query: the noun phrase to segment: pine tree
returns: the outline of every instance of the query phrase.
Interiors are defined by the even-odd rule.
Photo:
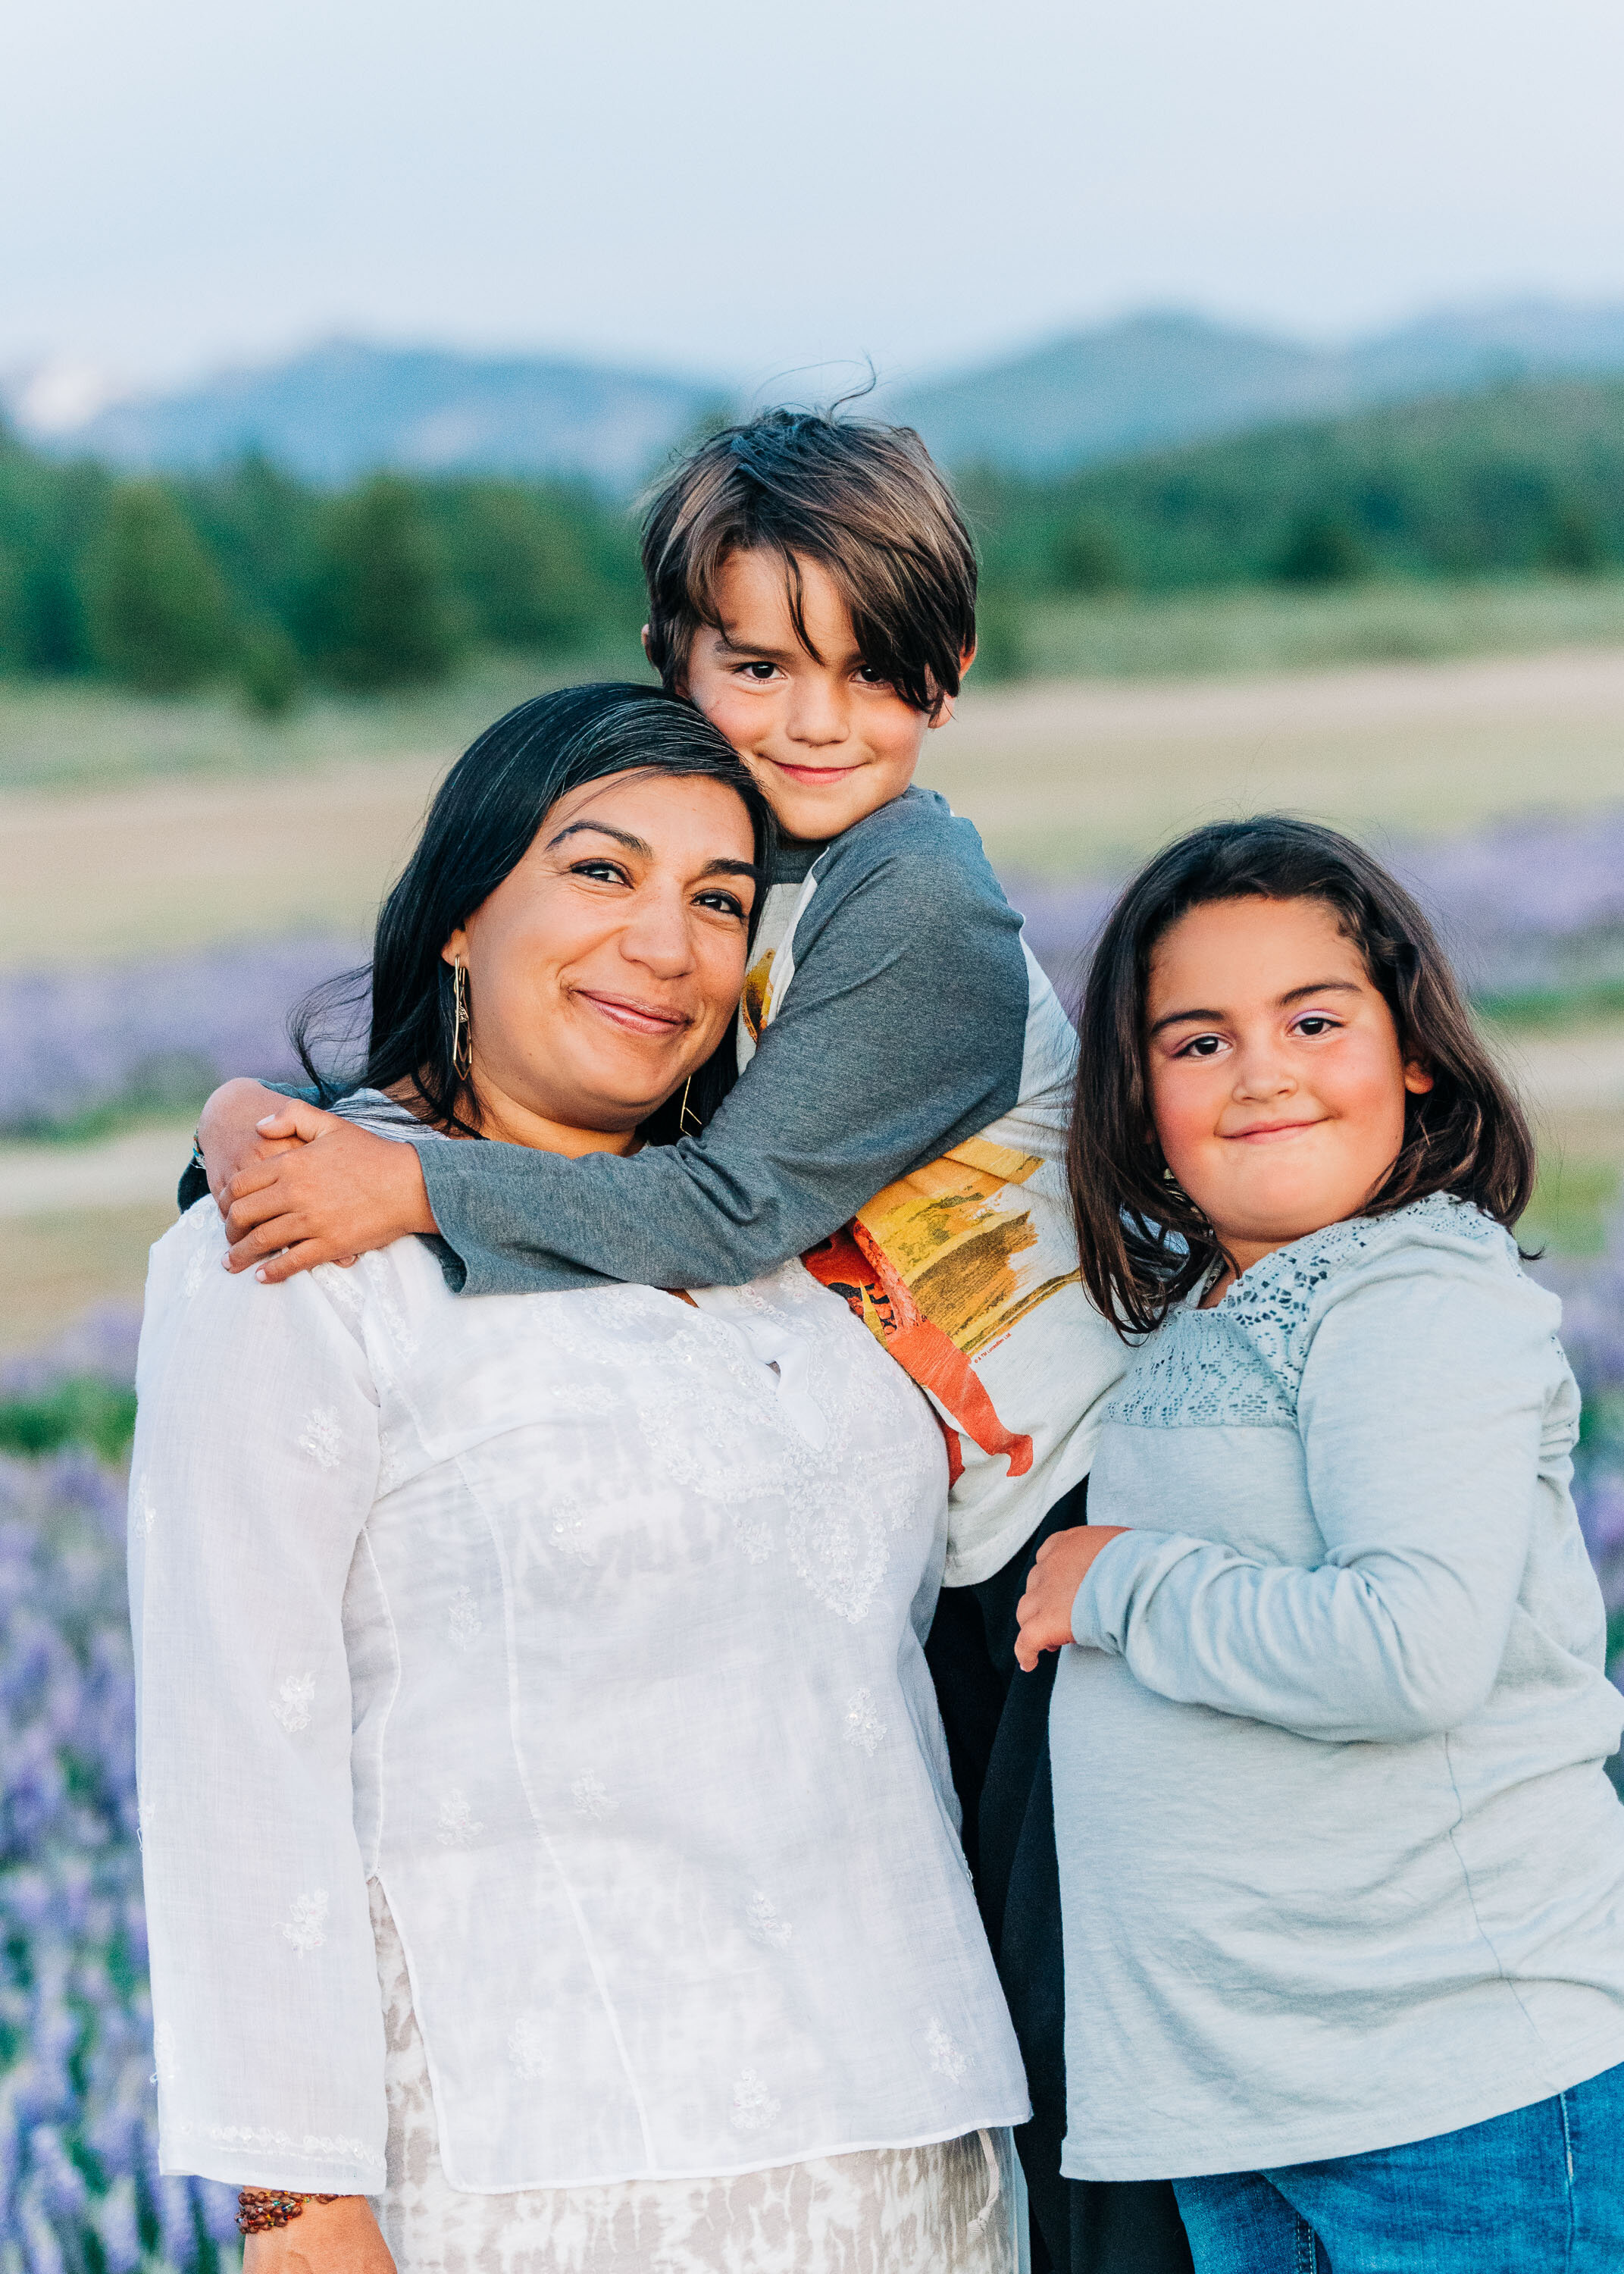
[[[364,691],[430,681],[445,677],[457,656],[457,624],[432,542],[410,486],[396,476],[379,474],[333,504],[327,516],[317,572],[302,615],[305,644],[322,674],[342,687]]]
[[[224,664],[231,646],[230,611],[224,587],[212,561],[167,486],[153,479],[123,484],[114,492],[102,532],[86,569],[91,637],[100,660],[113,675],[148,693],[174,693],[196,685]]]

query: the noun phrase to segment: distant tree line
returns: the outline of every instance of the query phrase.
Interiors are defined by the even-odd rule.
[[[102,676],[153,694],[179,693],[209,682],[233,681],[253,707],[270,714],[287,708],[307,683],[365,693],[442,679],[472,646],[508,647],[542,656],[600,655],[634,641],[643,615],[635,524],[627,508],[583,487],[519,481],[425,479],[381,472],[338,494],[321,494],[255,457],[204,478],[119,478],[94,463],[56,464],[0,435],[0,669],[51,677]]]
[[[158,694],[229,680],[267,714],[286,707],[307,683],[362,692],[435,681],[477,645],[583,660],[627,651],[642,616],[633,511],[587,487],[532,481],[376,475],[338,494],[318,493],[255,457],[206,477],[121,478],[94,463],[53,463],[0,433],[0,669],[43,675],[99,675]],[[1037,480],[980,468],[959,476],[986,567],[983,670],[1019,668],[1021,612],[1036,600],[1121,592],[1153,594],[1271,582],[1305,588],[1375,577],[1473,577],[1541,573],[1590,576],[1624,569],[1624,383],[1560,382],[1517,386],[1332,421],[1285,425]]]
[[[1624,383],[1563,382],[1514,386],[1327,422],[1294,424],[1086,469],[1056,481],[1025,481],[983,469],[960,478],[980,533],[990,588],[1005,598],[1127,591],[1158,593],[1270,581],[1296,586],[1330,585],[1372,576],[1459,578],[1546,573],[1589,576],[1624,568]]]

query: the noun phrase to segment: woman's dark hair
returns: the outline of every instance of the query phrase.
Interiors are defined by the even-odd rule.
[[[1198,828],[1155,856],[1121,896],[1092,954],[1080,1025],[1079,1072],[1069,1148],[1069,1173],[1085,1286],[1124,1335],[1150,1330],[1214,1268],[1222,1251],[1201,1210],[1169,1180],[1151,1116],[1147,999],[1155,945],[1186,913],[1211,903],[1249,898],[1320,900],[1357,949],[1393,1014],[1402,1056],[1432,1073],[1432,1089],[1407,1098],[1404,1141],[1389,1172],[1361,1213],[1380,1216],[1429,1194],[1447,1193],[1475,1204],[1509,1229],[1527,1206],[1535,1177],[1535,1148],[1522,1111],[1487,1053],[1433,930],[1411,896],[1358,845],[1328,828],[1284,817],[1268,816]]]
[[[624,772],[712,779],[734,790],[748,813],[763,886],[771,864],[773,826],[770,812],[749,773],[724,736],[692,705],[645,685],[596,684],[547,694],[520,704],[480,734],[453,766],[432,802],[419,841],[378,916],[372,964],[320,987],[297,1008],[289,1028],[302,1063],[325,1101],[350,1088],[415,1082],[435,1122],[477,1134],[472,1101],[454,1065],[454,981],[440,953],[446,942],[518,865],[557,801],[593,780]],[[343,1076],[317,1065],[318,1036],[353,1028],[370,988],[370,1031],[363,1065]],[[732,1030],[703,1067],[695,1072],[688,1101],[690,1113],[708,1119],[735,1078]],[[649,1118],[641,1133],[650,1142],[675,1141],[679,1103],[672,1099]],[[758,890],[749,935],[763,896]]]

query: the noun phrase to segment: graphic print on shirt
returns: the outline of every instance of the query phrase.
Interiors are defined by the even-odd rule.
[[[801,1261],[820,1283],[839,1293],[890,1355],[930,1397],[949,1449],[951,1502],[947,1584],[965,1585],[989,1575],[1089,1465],[1100,1404],[1123,1371],[1125,1352],[1082,1289],[1064,1163],[1076,1056],[1075,1036],[1058,998],[1028,949],[1023,951],[1027,986],[1024,1031],[988,1030],[989,1064],[1013,1059],[1019,1070],[1013,1104],[943,1154],[894,1179]],[[827,847],[800,884],[776,884],[768,893],[735,1041],[741,1075],[793,997],[804,921],[814,924],[821,880],[838,851]],[[928,1028],[931,1005],[921,1000],[916,1015]]]
[[[936,1399],[958,1427],[948,1431],[952,1481],[963,1472],[959,1429],[985,1454],[1005,1457],[1011,1477],[1025,1476],[1033,1464],[1032,1435],[1006,1427],[971,1361],[1079,1273],[1064,1251],[1049,1254],[1030,1205],[1019,1205],[1019,1189],[1045,1166],[1041,1158],[975,1138],[887,1187],[843,1230],[802,1259],[813,1276],[842,1297],[891,1356]]]

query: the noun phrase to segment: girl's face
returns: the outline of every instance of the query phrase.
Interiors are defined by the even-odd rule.
[[[1431,1089],[1432,1075],[1402,1058],[1392,1013],[1331,909],[1320,900],[1244,898],[1196,907],[1164,934],[1153,953],[1147,994],[1147,1050],[1153,1120],[1167,1164],[1242,1271],[1275,1248],[1357,1213],[1384,1178],[1403,1143],[1406,1095]]]
[[[738,794],[714,779],[628,772],[597,779],[558,801],[522,861],[444,945],[445,960],[467,966],[473,1075],[485,1134],[568,1152],[628,1149],[637,1125],[707,1059],[722,1037],[741,991],[756,876],[751,821]]]

